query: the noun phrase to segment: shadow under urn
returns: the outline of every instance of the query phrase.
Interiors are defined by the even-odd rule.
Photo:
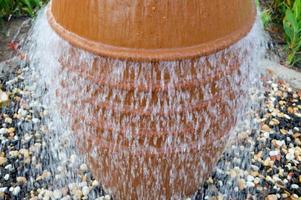
[[[73,132],[77,139],[78,148],[86,155],[93,174],[101,183],[106,191],[112,194],[114,199],[179,199],[193,195],[211,171],[224,148],[237,119],[237,114],[244,91],[241,87],[248,75],[241,70],[241,58],[248,55],[248,49],[227,48],[241,39],[249,32],[254,22],[256,13],[255,4],[252,0],[229,0],[226,5],[222,0],[209,1],[203,0],[184,1],[180,0],[89,0],[77,0],[76,4],[70,0],[52,0],[48,12],[50,26],[65,40],[72,44],[67,51],[68,56],[60,56],[61,70],[58,76],[61,86],[57,97],[61,99],[62,114],[69,117]]]

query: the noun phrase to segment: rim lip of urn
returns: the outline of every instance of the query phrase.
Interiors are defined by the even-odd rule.
[[[78,35],[77,34],[67,30],[57,22],[54,16],[51,11],[51,2],[47,9],[47,13],[48,21],[53,30],[61,37],[72,45],[79,48],[100,56],[110,57],[115,59],[135,61],[173,61],[185,59],[193,59],[202,56],[207,56],[217,52],[226,48],[234,44],[247,35],[250,31],[256,19],[256,15],[257,11],[255,5],[253,5],[252,12],[253,19],[248,21],[239,29],[229,34],[215,40],[193,46],[176,48],[152,49],[144,49],[130,48],[114,46],[98,42],[92,41]]]

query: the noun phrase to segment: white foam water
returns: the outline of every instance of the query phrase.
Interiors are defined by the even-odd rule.
[[[27,80],[39,87],[34,88],[35,100],[42,101],[49,113],[49,117],[44,121],[48,128],[47,145],[43,155],[49,158],[47,168],[53,172],[63,168],[66,173],[65,179],[53,179],[49,184],[55,189],[71,183],[79,182],[75,169],[89,157],[95,160],[101,160],[105,164],[115,165],[114,159],[118,160],[125,156],[125,163],[129,162],[127,156],[116,153],[119,149],[125,149],[137,155],[142,152],[158,153],[158,146],[161,152],[167,151],[172,148],[182,152],[189,151],[192,145],[199,150],[206,146],[205,141],[209,133],[212,144],[212,151],[223,149],[225,144],[236,139],[239,127],[251,127],[248,112],[254,113],[260,100],[257,94],[261,87],[260,78],[261,70],[257,67],[259,62],[265,54],[266,46],[266,37],[258,20],[248,35],[237,43],[229,48],[212,55],[191,60],[185,60],[169,62],[147,62],[139,63],[113,59],[97,56],[79,49],[74,48],[67,42],[61,39],[50,27],[44,9],[37,18],[30,34],[30,38],[24,48],[28,53],[30,64],[30,73]],[[180,191],[172,190],[165,193],[162,187],[161,173],[145,165],[142,170],[146,177],[155,177],[156,183],[146,183],[142,186],[137,185],[128,192],[133,193],[143,200],[149,197],[145,192],[145,185],[151,185],[147,192],[154,194],[159,199],[181,199],[186,196]],[[210,155],[202,155],[190,157],[185,154],[179,154],[179,159],[186,163],[193,159],[198,159],[198,164],[192,175],[197,183],[202,183],[208,169],[205,159]],[[173,184],[178,179],[187,184],[181,185],[184,191],[189,190],[190,177],[182,177],[186,174],[184,168],[170,170],[170,182],[171,188],[176,188]],[[101,139],[111,144],[112,160],[106,160],[100,157],[98,139],[101,134]],[[164,140],[151,139],[147,137],[141,143],[139,135],[140,130],[151,130],[156,133],[164,131],[168,134]],[[191,128],[187,138],[176,137],[172,133],[186,130],[188,124]],[[182,80],[190,84],[198,84],[192,91],[186,90]],[[195,109],[200,102],[208,103],[204,111]],[[135,185],[132,179],[126,179],[123,184],[126,189],[128,185]],[[106,182],[110,182],[109,178],[115,179],[109,171],[106,177],[100,177]],[[117,188],[109,187],[105,190],[115,196]],[[220,118],[224,111],[231,114],[229,118]],[[141,156],[139,163],[143,166],[147,161]],[[225,107],[217,106],[214,102],[223,102]],[[95,123],[99,123],[102,118],[101,127],[95,128]],[[239,70],[232,70],[233,65],[237,66],[239,62]],[[120,138],[121,131],[126,136],[121,139]],[[222,136],[218,137],[217,131],[221,131]],[[88,196],[95,199],[98,194]],[[97,74],[96,81],[91,75]],[[219,124],[220,130],[213,128]],[[107,170],[101,166],[98,170]],[[232,92],[236,98],[231,98]],[[123,144],[129,144],[126,149]],[[78,151],[81,147],[85,151]],[[124,169],[124,174],[129,173]],[[96,111],[95,105],[99,106]]]

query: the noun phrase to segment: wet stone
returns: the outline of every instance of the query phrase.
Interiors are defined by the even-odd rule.
[[[221,159],[225,156],[230,157],[229,162],[237,164],[236,160],[241,160],[248,163],[243,169],[247,172],[236,181],[237,186],[233,186],[227,189],[223,190],[217,187],[219,191],[223,193],[227,199],[263,199],[267,200],[282,199],[299,199],[300,183],[299,179],[301,174],[300,152],[301,140],[300,128],[301,124],[299,119],[292,115],[298,111],[293,108],[301,105],[301,99],[294,99],[297,95],[292,89],[289,93],[285,81],[280,84],[271,82],[273,86],[267,88],[265,103],[266,112],[263,112],[261,116],[257,121],[262,123],[258,132],[254,134],[244,138],[244,140],[254,140],[254,144],[247,150],[251,152],[249,157],[245,155],[238,154],[227,150]],[[206,191],[206,197],[216,197],[209,187]],[[234,170],[229,168],[229,174],[232,179],[238,177]],[[225,163],[219,161],[218,168],[223,169]],[[218,183],[215,179],[220,177],[212,176],[213,184]],[[223,182],[230,182],[229,178],[223,177]],[[244,142],[239,140],[237,146]]]

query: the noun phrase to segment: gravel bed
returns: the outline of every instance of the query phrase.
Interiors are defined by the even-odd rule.
[[[262,106],[263,111],[254,118],[260,125],[259,130],[247,130],[238,134],[238,139],[237,143],[232,145],[223,155],[218,164],[213,174],[206,182],[203,188],[203,199],[256,199],[275,200],[280,199],[301,200],[301,91],[294,91],[288,84],[283,81],[267,81],[266,86],[265,99]]]
[[[9,80],[5,80],[1,79],[0,102],[1,109],[0,120],[0,199],[29,199],[33,200],[38,199],[97,199],[108,200],[112,198],[104,194],[98,182],[94,180],[86,164],[80,162],[80,158],[75,154],[70,155],[66,162],[57,164],[56,160],[48,151],[47,134],[50,134],[45,124],[43,119],[47,117],[48,113],[39,102],[32,101],[32,87],[25,84],[23,76],[29,69],[26,67],[18,68],[14,73],[15,77]],[[72,179],[68,177],[68,168],[72,168],[72,175],[77,176]],[[53,183],[61,183],[61,185],[57,185]],[[24,62],[19,59],[19,63]],[[56,168],[53,169],[54,163]]]

